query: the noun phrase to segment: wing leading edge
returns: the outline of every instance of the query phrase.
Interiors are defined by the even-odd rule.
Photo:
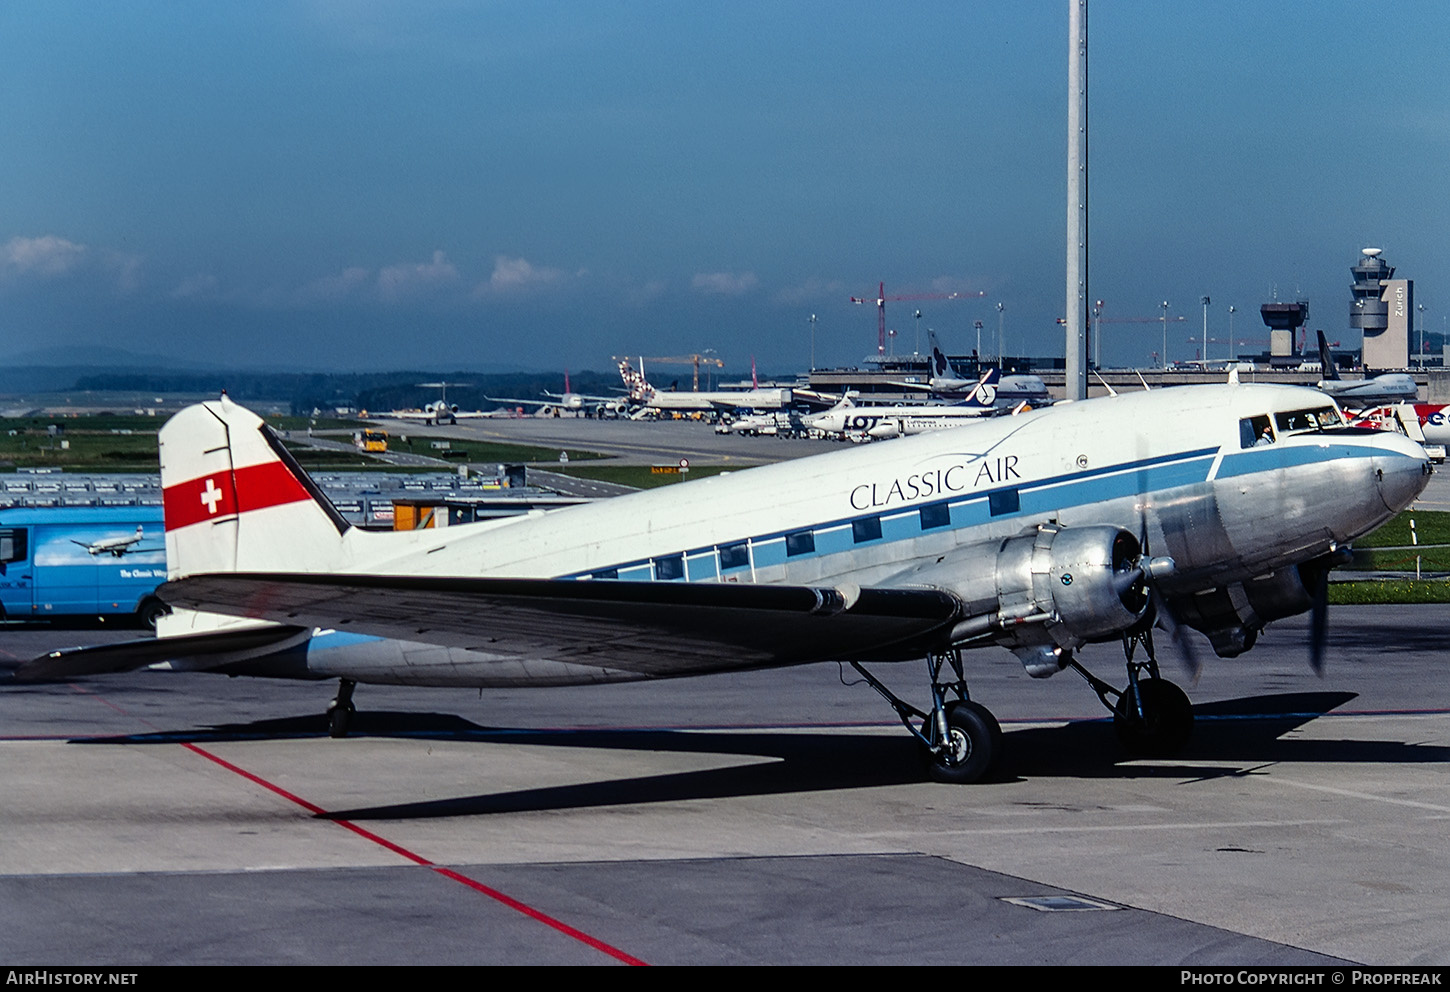
[[[359,574],[227,573],[198,575],[165,584],[158,593],[172,606],[303,626],[333,628],[368,635],[630,671],[652,677],[789,665],[824,660],[891,660],[921,657],[958,620],[959,604],[950,594],[928,589],[873,589],[793,586],[400,576]]]

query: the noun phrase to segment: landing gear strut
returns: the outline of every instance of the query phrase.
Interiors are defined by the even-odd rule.
[[[1192,706],[1186,694],[1175,684],[1161,677],[1150,630],[1123,635],[1123,644],[1126,657],[1128,686],[1120,691],[1092,675],[1075,660],[1068,662],[1087,681],[1114,716],[1114,728],[1121,743],[1131,753],[1158,756],[1170,755],[1181,751],[1190,737],[1194,720]],[[1135,660],[1136,648],[1141,645],[1144,649],[1145,660]]]
[[[891,704],[905,727],[925,748],[929,774],[935,781],[962,784],[978,781],[989,772],[1000,750],[1002,734],[999,724],[989,710],[969,698],[959,650],[931,653],[927,658],[933,704],[930,714],[919,710],[893,694],[858,662],[851,662],[852,667]],[[948,683],[941,680],[942,668],[948,662],[957,677]],[[945,698],[949,691],[958,697],[949,701]]]
[[[327,708],[329,735],[334,738],[342,738],[347,736],[351,721],[356,711],[351,699],[356,685],[354,680],[344,678],[339,680],[339,687],[337,695]]]

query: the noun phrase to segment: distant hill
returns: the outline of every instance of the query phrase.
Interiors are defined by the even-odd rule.
[[[286,403],[294,414],[307,414],[313,409],[351,406],[372,411],[417,408],[439,398],[439,390],[420,387],[419,383],[439,381],[464,384],[448,388],[448,400],[463,409],[489,409],[498,405],[487,397],[521,400],[544,399],[543,392],[564,392],[564,376],[561,372],[401,371],[357,373],[195,369],[174,369],[134,355],[135,363],[104,363],[97,365],[0,365],[0,394],[27,394],[73,390],[98,392],[218,394],[224,390],[238,402]],[[623,386],[616,370],[604,372],[583,371],[570,374],[570,388],[575,392],[597,395],[618,395]],[[670,389],[678,380],[673,376],[655,384]],[[688,377],[680,385],[688,389]]]

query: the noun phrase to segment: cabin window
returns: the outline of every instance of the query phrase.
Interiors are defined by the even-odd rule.
[[[882,539],[882,524],[879,515],[853,520],[852,525],[853,540],[856,544]]]
[[[611,568],[592,572],[590,578],[597,579],[604,579],[609,580],[618,579],[618,568]]]
[[[749,556],[748,547],[745,541],[719,547],[719,554],[720,568],[724,570],[745,567],[749,565]]]
[[[991,492],[988,497],[990,515],[994,516],[1019,512],[1020,508],[1020,497],[1018,489],[1011,489]]]
[[[1320,408],[1276,413],[1275,418],[1276,426],[1281,433],[1288,433],[1339,427],[1343,425],[1337,411],[1331,407]]]
[[[787,534],[785,538],[787,556],[795,556],[814,552],[815,548],[814,535],[812,531],[808,530]]]
[[[683,558],[680,554],[666,557],[654,559],[654,575],[656,580],[665,581],[682,579],[684,573]]]
[[[21,528],[0,530],[0,563],[6,563],[26,560],[28,556],[28,530]]]
[[[950,525],[950,511],[948,505],[943,503],[924,505],[920,510],[920,525],[922,530],[944,527]]]
[[[1261,415],[1240,419],[1240,434],[1241,448],[1250,448],[1274,443],[1275,439],[1270,424],[1268,415]]]

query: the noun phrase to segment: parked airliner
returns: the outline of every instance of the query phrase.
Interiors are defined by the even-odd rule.
[[[801,417],[803,425],[808,429],[860,439],[883,439],[917,434],[959,426],[966,421],[999,413],[996,401],[1000,375],[997,369],[989,369],[973,387],[962,402],[954,404],[876,405],[859,405],[849,393],[830,409]]]
[[[1201,630],[1221,657],[1248,650],[1267,623],[1311,609],[1322,619],[1328,570],[1347,558],[1349,542],[1384,523],[1421,493],[1431,470],[1423,448],[1403,435],[1348,427],[1333,400],[1307,387],[1229,384],[1163,389],[1073,403],[544,513],[425,531],[370,534],[347,525],[258,416],[224,398],[182,410],[159,434],[170,580],[159,592],[178,612],[162,620],[160,639],[55,652],[21,666],[19,678],[54,678],[163,664],[175,669],[341,681],[331,714],[334,733],[346,732],[355,682],[494,687],[601,683],[834,661],[850,663],[889,702],[941,781],[968,782],[990,773],[1003,737],[990,711],[968,695],[963,650],[997,645],[1012,652],[1034,678],[1072,668],[1089,681],[1130,749],[1168,753],[1187,743],[1193,714],[1185,693],[1161,676],[1152,643],[1155,622],[1186,642]],[[890,691],[866,663],[928,660],[930,704],[918,709]],[[1120,690],[1086,671],[1078,655],[1094,642],[1119,642],[1127,658],[1127,687]],[[1318,665],[1324,639],[1314,636],[1310,658]]]

